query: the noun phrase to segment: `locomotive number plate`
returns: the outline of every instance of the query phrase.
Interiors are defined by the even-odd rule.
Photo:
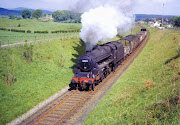
[[[82,62],[88,62],[88,60],[82,60]]]

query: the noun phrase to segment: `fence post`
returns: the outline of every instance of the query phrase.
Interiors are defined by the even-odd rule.
[[[1,39],[0,41],[0,52],[1,50]]]
[[[30,35],[29,37],[29,46],[30,44]]]
[[[17,46],[17,35],[16,37],[16,48]]]
[[[61,33],[61,41],[62,39],[62,31]]]
[[[49,43],[50,41],[50,32],[49,34]]]
[[[9,47],[9,37],[8,39],[8,49]]]
[[[23,39],[23,47],[24,45],[25,40],[24,42],[24,36]]]

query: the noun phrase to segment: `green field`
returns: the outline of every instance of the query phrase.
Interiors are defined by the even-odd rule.
[[[16,24],[16,26],[20,24],[22,25],[27,24],[29,24],[34,22],[37,20],[29,19],[23,19],[19,20],[13,19],[4,18],[0,18],[0,27],[7,26],[15,26]]]
[[[55,31],[59,30],[64,31],[79,31],[81,28],[81,24],[71,23],[62,23],[54,22],[50,20],[46,21],[40,20],[26,19],[23,19],[19,20],[11,20],[12,25],[22,25],[19,27],[5,27],[8,29],[12,29],[25,30],[26,32],[30,29],[31,33],[25,33],[9,31],[0,30],[0,36],[1,44],[8,44],[8,40],[10,44],[11,43],[16,43],[16,40],[19,44],[19,42],[30,41],[40,40],[44,40],[44,38],[48,39],[59,38],[61,37],[61,34],[59,33],[51,33],[51,31]],[[69,32],[67,33],[63,33],[62,36],[63,38],[79,36],[79,33],[77,32]],[[0,18],[0,22],[1,26],[4,26],[9,25],[10,19],[4,18]],[[47,31],[50,33],[46,34],[38,33],[34,33],[34,31]],[[29,24],[24,26],[23,25],[23,24]]]
[[[36,22],[28,25],[27,25],[19,27],[14,28],[16,29],[29,30],[31,30],[33,32],[38,30],[41,31],[42,31],[46,30],[50,32],[52,31],[59,30],[69,31],[70,30],[77,30],[81,29],[81,24],[71,23],[66,23],[50,22]]]
[[[164,124],[179,125],[179,104],[178,104],[180,83],[180,58],[177,58],[180,51],[180,44],[179,46],[180,38],[180,32],[169,30],[161,30],[149,28],[151,35],[149,40],[147,44],[143,50],[140,54],[134,61],[132,65],[126,70],[120,78],[110,90],[103,98],[94,110],[92,111],[84,122],[85,125],[95,125],[104,124],[108,125],[117,124],[141,124]]]
[[[52,39],[50,40],[55,39],[61,39],[61,33],[57,33],[59,34],[55,33],[46,34],[34,33],[28,33],[12,32],[10,34],[10,31],[4,31],[0,30],[0,37],[1,43],[2,45],[7,44],[8,44],[8,39],[10,44],[18,42],[18,43],[28,41],[34,41],[35,43],[35,40],[40,40],[44,41],[45,38],[47,40]],[[70,32],[66,33],[62,33],[62,39],[73,37],[76,38],[74,37],[79,37],[79,32]]]

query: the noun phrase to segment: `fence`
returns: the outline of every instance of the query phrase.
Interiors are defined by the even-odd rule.
[[[16,40],[14,41],[11,43],[10,44],[10,39],[8,38],[7,44],[3,45],[2,44],[2,40],[0,40],[0,52],[3,47],[9,47],[7,48],[14,46],[23,45],[23,47],[25,43],[28,43],[29,44],[33,42],[35,43],[38,42],[46,41],[51,42],[49,41],[54,40],[61,39],[59,40],[72,39],[78,39],[79,37],[79,36],[78,32],[70,32],[64,33],[60,32],[62,33],[45,34],[41,34],[38,36],[26,36],[26,40],[25,37],[21,37],[23,38],[22,41],[23,42],[18,42],[18,38],[17,35],[14,39]]]

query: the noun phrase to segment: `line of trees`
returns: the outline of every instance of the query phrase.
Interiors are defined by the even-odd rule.
[[[21,11],[21,14],[24,19],[28,19],[29,18],[30,19],[32,15],[32,19],[33,18],[39,19],[42,15],[42,10],[38,9],[32,12],[30,10],[26,9],[25,9]]]
[[[52,16],[53,16],[55,22],[59,22],[72,23],[80,23],[81,21],[81,14],[79,13],[75,13],[70,11],[64,10],[62,11],[57,11],[53,12]]]
[[[70,23],[81,23],[81,14],[79,13],[75,13],[70,11],[64,10],[62,11],[56,11],[52,13],[52,17],[53,17],[55,22],[59,22]],[[38,9],[32,12],[30,10],[26,9],[25,9],[21,11],[21,14],[24,19],[30,19],[31,17],[33,18],[40,19],[38,18],[42,17],[42,10]]]

